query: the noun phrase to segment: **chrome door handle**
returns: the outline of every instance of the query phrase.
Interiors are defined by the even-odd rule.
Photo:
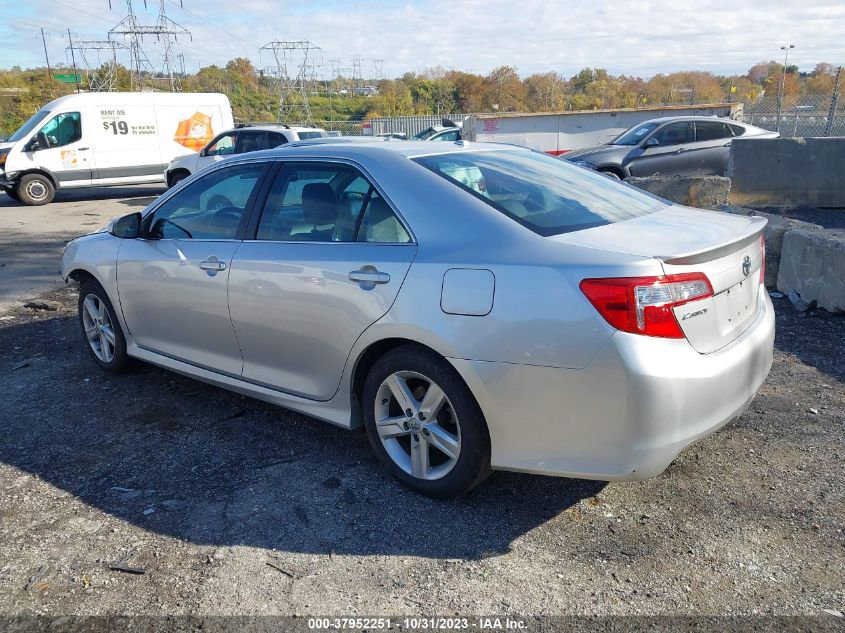
[[[80,147],[76,149],[79,151],[86,151],[90,149],[90,147]]]
[[[221,271],[226,269],[226,263],[219,261],[216,257],[212,256],[212,257],[199,263],[199,267],[204,270],[211,271]]]
[[[360,270],[349,272],[350,281],[361,283],[384,284],[388,283],[390,280],[390,274],[374,270]]]

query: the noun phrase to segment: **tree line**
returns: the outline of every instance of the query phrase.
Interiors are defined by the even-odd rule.
[[[683,71],[656,75],[648,79],[625,75],[613,75],[600,68],[584,68],[568,79],[557,72],[536,73],[523,78],[514,66],[501,66],[484,75],[437,67],[393,79],[352,81],[342,77],[327,80],[311,79],[306,86],[313,116],[316,121],[342,121],[376,117],[481,112],[543,112],[646,107],[685,103],[750,102],[777,94],[782,85],[785,98],[794,100],[803,95],[831,95],[837,68],[826,62],[817,64],[812,72],[799,72],[798,68],[769,61],[756,64],[743,75],[722,76],[703,71]],[[278,94],[272,77],[262,76],[247,58],[236,58],[221,66],[206,66],[179,79],[183,91],[222,92],[229,96],[236,120],[245,122],[276,121]],[[45,68],[25,69],[0,70],[0,135],[9,134],[46,102],[75,90],[74,84],[57,83]],[[115,71],[115,89],[128,91],[134,87],[128,70],[118,66]],[[142,77],[144,89],[164,89],[168,84],[165,78],[148,75]],[[366,96],[358,93],[364,85],[377,88],[377,94]]]

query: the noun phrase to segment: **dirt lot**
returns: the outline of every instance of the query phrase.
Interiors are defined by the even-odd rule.
[[[76,189],[59,191],[54,202],[48,205],[37,207],[25,206],[0,192],[0,307],[20,298],[31,297],[55,286],[60,256],[66,242],[77,236],[94,231],[106,224],[110,219],[140,210],[165,189],[161,185],[132,187]]]
[[[843,623],[833,612],[845,612],[845,317],[819,312],[801,316],[779,298],[775,366],[760,394],[743,418],[684,452],[663,476],[644,482],[611,484],[498,473],[470,496],[454,502],[434,502],[405,491],[374,461],[363,433],[352,433],[148,366],[117,378],[101,373],[82,346],[77,324],[75,288],[68,286],[43,295],[55,310],[32,310],[16,302],[0,308],[0,372],[5,400],[0,413],[0,615],[146,614],[150,615],[371,614],[395,615],[548,614],[819,615],[809,631]]]

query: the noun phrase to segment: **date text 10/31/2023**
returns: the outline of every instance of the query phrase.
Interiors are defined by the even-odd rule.
[[[467,618],[461,617],[407,617],[393,618],[377,617],[373,618],[363,617],[317,617],[308,619],[308,628],[314,630],[392,630],[397,627],[406,630],[429,630],[433,631],[450,630],[526,630],[526,624],[524,620],[516,619],[509,617],[492,617]]]

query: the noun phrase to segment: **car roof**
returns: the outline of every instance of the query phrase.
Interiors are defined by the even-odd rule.
[[[343,158],[354,159],[391,155],[399,155],[410,159],[423,156],[462,153],[482,151],[534,151],[527,148],[498,143],[482,143],[462,141],[434,143],[427,141],[410,141],[386,139],[375,137],[329,137],[290,143],[273,149],[249,153],[244,155],[254,158],[271,158],[296,156],[320,158]]]
[[[676,121],[721,121],[733,123],[740,125],[748,125],[725,117],[698,115],[684,115],[682,116],[672,116],[652,118],[637,124],[638,125],[649,123],[657,123],[661,124]]]
[[[324,129],[316,127],[268,123],[263,123],[261,124],[248,124],[240,126],[236,126],[233,130],[246,130],[269,131],[281,131],[285,130],[295,132],[305,132],[309,131],[320,132],[324,132]]]

